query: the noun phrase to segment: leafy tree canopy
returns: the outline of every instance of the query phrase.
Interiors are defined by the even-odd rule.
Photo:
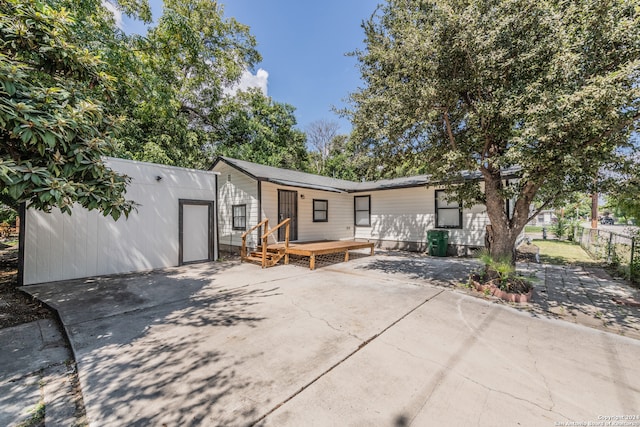
[[[209,164],[213,148],[212,130],[217,126],[223,89],[239,78],[242,72],[260,58],[248,28],[233,19],[223,18],[223,10],[217,3],[206,0],[165,0],[163,14],[145,36],[127,35],[116,26],[113,15],[100,0],[0,0],[0,23],[2,32],[0,114],[1,135],[0,194],[14,206],[22,200],[34,207],[47,210],[56,205],[67,212],[74,201],[90,209],[96,208],[117,218],[122,213],[128,214],[133,205],[123,199],[127,179],[107,169],[100,159],[106,155],[191,167],[203,167]],[[147,0],[121,0],[112,3],[124,13],[150,24],[152,18]]]
[[[609,186],[607,193],[607,208],[611,209],[617,217],[623,217],[626,219],[635,219],[637,223],[640,221],[640,154],[629,159],[631,166],[626,169],[624,174],[619,174],[608,180]]]
[[[248,27],[231,18],[224,18],[222,6],[209,0],[164,0],[163,14],[144,36],[126,34],[116,27],[100,0],[88,0],[81,2],[57,0],[61,4],[73,9],[82,17],[80,26],[75,30],[82,35],[85,47],[105,58],[110,73],[116,78],[114,94],[109,98],[107,105],[113,114],[124,118],[116,136],[117,156],[186,167],[205,167],[211,157],[212,140],[210,130],[217,125],[219,107],[223,91],[239,78],[244,70],[260,59]],[[151,17],[143,0],[131,0],[126,3],[118,2],[125,12],[132,11],[149,24]]]
[[[354,135],[359,141],[374,141],[373,150],[389,176],[398,167],[421,170],[443,180],[456,180],[464,170],[479,172],[484,180],[484,191],[474,182],[452,187],[452,195],[468,204],[480,202],[486,205],[492,228],[490,235],[492,255],[512,254],[515,240],[528,220],[530,204],[537,198],[542,208],[577,190],[589,190],[599,169],[607,165],[617,165],[620,148],[629,145],[629,134],[637,126],[640,115],[640,1],[545,0],[532,2],[527,0],[388,0],[365,25],[366,49],[355,52],[366,86],[352,95]],[[507,186],[502,171],[512,166],[521,167],[519,183]],[[512,198],[517,200],[513,210],[507,211],[505,201]]]
[[[127,178],[107,169],[100,157],[113,153],[112,133],[114,118],[106,114],[102,98],[113,92],[113,77],[107,73],[105,63],[95,54],[82,47],[72,29],[76,25],[72,15],[64,9],[57,10],[38,0],[2,0],[0,4],[0,121],[0,193],[7,194],[13,203],[24,202],[38,209],[48,210],[55,206],[68,213],[74,201],[90,209],[97,209],[117,219],[122,213],[128,214],[133,205],[123,197]]]
[[[251,90],[238,92],[235,96],[224,99],[220,112],[220,124],[214,133],[217,144],[215,148],[216,154],[272,166],[300,170],[306,170],[308,161],[304,133],[295,128],[296,122],[293,106],[276,102],[256,88]]]

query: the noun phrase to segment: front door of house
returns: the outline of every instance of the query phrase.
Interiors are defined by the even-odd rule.
[[[298,239],[297,232],[297,191],[282,190],[278,190],[278,224],[287,218],[291,218],[289,239],[294,241]],[[278,240],[281,241],[285,240],[285,235],[286,229],[283,225],[278,231]]]

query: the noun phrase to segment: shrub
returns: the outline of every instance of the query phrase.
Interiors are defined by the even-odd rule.
[[[568,226],[567,222],[564,218],[560,217],[558,220],[551,228],[552,233],[559,239],[561,239],[566,235],[568,230]]]
[[[0,204],[0,222],[5,223],[11,224],[15,224],[17,213],[15,210],[5,205]]]

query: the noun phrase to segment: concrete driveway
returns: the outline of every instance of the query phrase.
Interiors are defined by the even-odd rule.
[[[88,420],[93,426],[285,425],[378,425],[382,426],[429,425],[560,425],[568,421],[597,423],[613,416],[639,416],[640,341],[488,302],[435,284],[455,281],[476,264],[468,260],[403,257],[383,254],[312,270],[293,265],[265,269],[235,262],[202,264],[140,274],[30,286],[28,290],[59,310],[76,354]]]

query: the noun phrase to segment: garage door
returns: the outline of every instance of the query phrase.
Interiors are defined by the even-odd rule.
[[[214,237],[214,202],[202,200],[180,200],[179,225],[180,244],[179,253],[179,265],[190,263],[210,261],[214,259],[213,247]]]

